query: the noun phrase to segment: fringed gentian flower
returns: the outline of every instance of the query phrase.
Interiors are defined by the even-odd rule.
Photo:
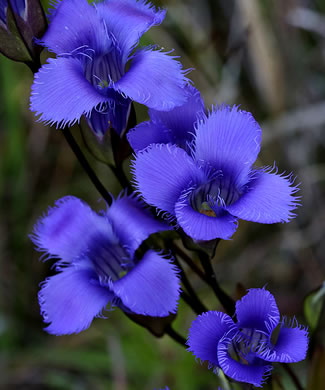
[[[277,174],[277,169],[252,167],[259,153],[261,140],[261,129],[250,113],[226,106],[212,108],[212,112],[196,125],[191,155],[176,145],[168,144],[152,144],[137,154],[132,167],[138,191],[147,203],[166,213],[171,220],[175,220],[186,233],[195,240],[229,239],[237,229],[237,219],[269,224],[288,221],[296,215],[292,212],[298,205],[298,198],[294,196],[298,189],[293,183],[291,175]],[[183,121],[180,115],[179,122]]]
[[[159,110],[169,110],[184,103],[187,98],[184,87],[188,81],[180,63],[167,53],[148,47],[133,51],[143,33],[153,26],[161,23],[165,15],[165,10],[157,10],[149,3],[144,0],[106,0],[89,5],[87,0],[56,0],[49,27],[40,44],[57,54],[57,59],[50,59],[35,76],[31,98],[31,110],[40,115],[39,120],[62,127],[72,124],[80,120],[81,116],[85,115],[96,134],[101,137],[111,126],[119,135],[125,130],[131,100]]]
[[[221,368],[226,375],[236,381],[249,383],[261,388],[272,368],[272,362],[290,363],[297,362],[305,359],[308,346],[308,333],[306,329],[298,324],[295,319],[291,324],[284,320],[280,321],[279,311],[274,298],[270,292],[264,289],[251,289],[241,300],[236,303],[237,324],[227,314],[215,311],[210,311],[199,316],[194,320],[190,329],[187,343],[191,352],[202,361],[208,361],[211,368]]]
[[[136,198],[125,196],[113,202],[109,209],[98,214],[92,211],[88,205],[74,197],[66,197],[59,200],[56,204],[35,226],[31,239],[37,246],[38,250],[46,252],[49,258],[55,257],[59,259],[55,265],[57,274],[48,278],[43,284],[39,293],[39,300],[44,321],[50,324],[46,329],[49,333],[59,335],[76,333],[88,328],[94,317],[98,316],[109,302],[128,312],[157,317],[167,316],[176,311],[179,294],[179,284],[178,271],[171,261],[153,250],[148,250],[140,261],[134,253],[142,242],[152,233],[168,229],[165,225],[157,221],[144,209]]]
[[[169,111],[160,111],[153,109],[149,109],[150,121],[142,122],[133,129],[128,132],[127,137],[132,148],[137,152],[154,143],[159,144],[166,144],[171,143],[183,148],[188,151],[195,132],[194,125],[201,116],[205,113],[204,103],[198,90],[191,85],[187,85],[186,88],[189,97],[186,103]]]

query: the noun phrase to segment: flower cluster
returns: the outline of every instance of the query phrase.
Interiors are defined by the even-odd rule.
[[[153,250],[147,250],[142,259],[138,259],[135,253],[138,247],[150,234],[169,229],[166,225],[154,219],[135,197],[122,196],[115,201],[108,210],[97,214],[78,198],[66,197],[59,200],[54,207],[36,224],[31,238],[39,250],[47,253],[47,258],[59,258],[54,267],[60,272],[48,278],[43,284],[39,294],[41,309],[45,322],[50,323],[46,330],[50,333],[58,335],[76,333],[88,328],[94,317],[99,315],[109,302],[127,312],[158,317],[165,316],[176,311],[179,294],[179,286],[178,271],[171,261]]]
[[[236,303],[236,310],[237,324],[227,314],[215,311],[210,311],[199,316],[194,320],[190,329],[187,343],[191,352],[202,361],[208,361],[212,368],[221,368],[226,375],[235,380],[252,384],[257,387],[261,387],[272,368],[271,362],[292,363],[305,359],[308,345],[308,331],[294,320],[291,324],[284,318],[281,322],[279,311],[274,298],[270,292],[264,289],[251,289],[241,300]]]
[[[251,113],[226,105],[214,106],[208,111],[198,90],[190,84],[180,63],[170,54],[153,47],[137,48],[141,36],[152,27],[160,24],[165,16],[165,10],[157,9],[146,0],[52,0],[49,29],[38,43],[56,54],[35,75],[30,103],[40,120],[62,128],[73,124],[85,115],[98,143],[111,128],[127,143],[125,137],[132,101],[147,105],[150,120],[139,124],[128,132],[127,139],[135,153],[131,168],[136,190],[147,205],[155,207],[171,224],[155,219],[137,196],[123,194],[106,209],[96,213],[80,199],[70,196],[60,199],[36,224],[31,238],[39,251],[45,252],[46,259],[55,258],[55,275],[46,279],[41,286],[39,300],[47,332],[58,335],[77,333],[89,327],[94,317],[100,316],[107,305],[116,306],[127,313],[155,317],[166,317],[176,312],[180,291],[179,271],[172,259],[144,245],[140,246],[151,234],[175,228],[196,241],[230,239],[237,228],[239,219],[267,224],[287,222],[295,216],[294,212],[299,203],[298,188],[291,175],[279,174],[276,167],[254,167],[261,148],[261,129]],[[308,345],[308,331],[295,322],[282,321],[274,298],[266,289],[251,289],[236,305],[237,322],[223,312],[211,311],[198,316],[191,326],[187,343],[190,351],[201,361],[208,361],[211,367],[222,369],[227,376],[235,380],[261,386],[272,369],[271,362],[294,363],[305,358]],[[13,12],[25,12],[25,1],[11,1]],[[0,1],[0,23],[4,21],[7,2]],[[182,272],[184,286],[190,285]]]
[[[165,16],[165,10],[157,10],[149,3],[143,0],[106,0],[90,5],[87,0],[57,0],[51,14],[51,22],[47,31],[39,43],[58,56],[54,59],[50,58],[35,76],[31,98],[31,110],[40,115],[40,120],[62,127],[78,122],[82,115],[86,115],[91,126],[97,135],[102,136],[111,127],[120,135],[125,128],[130,108],[131,99],[152,108],[162,110],[169,110],[186,102],[185,86],[187,79],[180,63],[167,53],[148,47],[133,51],[141,36],[153,26],[161,23]]]

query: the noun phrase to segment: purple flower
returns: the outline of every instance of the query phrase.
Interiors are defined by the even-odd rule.
[[[178,271],[171,261],[153,250],[148,250],[140,260],[134,253],[142,242],[152,233],[168,229],[165,225],[157,221],[144,209],[136,198],[124,196],[113,202],[109,209],[98,214],[92,211],[88,205],[74,197],[65,197],[56,202],[55,207],[49,210],[47,215],[41,218],[35,226],[31,238],[39,250],[48,253],[47,258],[59,258],[54,267],[60,272],[46,279],[39,293],[39,300],[44,321],[50,324],[46,329],[49,333],[59,335],[77,333],[89,327],[94,317],[98,316],[109,302],[128,312],[157,317],[167,316],[176,311],[179,294],[179,284]]]
[[[169,111],[160,111],[153,109],[149,109],[150,121],[142,122],[133,129],[128,132],[127,137],[132,148],[137,152],[154,143],[163,144],[171,143],[188,150],[193,139],[194,131],[194,126],[197,121],[205,112],[204,103],[198,90],[190,85],[186,85],[186,89],[189,97],[186,103]]]
[[[147,203],[163,211],[183,229],[187,235],[197,240],[211,240],[216,238],[229,239],[237,229],[237,219],[269,224],[288,221],[296,215],[292,212],[298,205],[298,198],[294,196],[298,189],[293,183],[291,175],[277,174],[277,168],[274,173],[272,168],[252,168],[259,152],[261,140],[261,129],[250,113],[226,106],[214,107],[211,112],[195,125],[194,138],[190,154],[178,146],[170,144],[152,144],[137,154],[132,168],[137,189]],[[182,121],[181,115],[178,120]]]
[[[162,110],[169,110],[184,103],[187,98],[184,88],[187,79],[180,63],[167,53],[148,47],[133,51],[143,33],[153,26],[161,23],[165,16],[165,10],[157,10],[149,3],[144,0],[107,0],[89,5],[87,0],[55,0],[56,7],[53,11],[49,28],[39,43],[58,55],[56,59],[50,59],[35,76],[31,98],[31,110],[35,111],[41,121],[63,127],[79,121],[82,115],[86,116],[92,128],[98,136],[102,136],[111,126],[120,135],[125,128],[130,108],[131,99],[152,108]],[[127,61],[131,61],[128,69],[126,72]]]
[[[298,324],[295,318],[291,324],[284,319],[280,322],[280,314],[273,295],[265,289],[251,289],[236,305],[237,324],[227,314],[215,311],[210,311],[199,316],[194,320],[190,329],[187,343],[191,352],[202,361],[208,361],[212,368],[221,368],[226,375],[239,382],[246,382],[261,388],[272,368],[271,362],[291,363],[305,359],[308,346],[308,333],[306,329]],[[279,327],[279,332],[274,330]]]

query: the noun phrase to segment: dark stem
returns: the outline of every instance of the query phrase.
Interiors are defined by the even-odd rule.
[[[112,165],[109,166],[116,177],[122,188],[126,189],[129,191],[127,192],[132,192],[132,190],[129,182],[124,172],[121,164],[120,164],[116,166]]]
[[[292,381],[295,385],[298,390],[304,390],[303,387],[300,382],[298,378],[291,368],[288,364],[284,364],[283,366],[286,371],[290,377]]]
[[[202,314],[204,312],[208,311],[205,307],[201,307],[196,301],[191,298],[191,297],[187,292],[183,291],[182,291],[180,295],[181,298],[193,311],[195,313],[198,315]]]
[[[232,317],[235,312],[235,303],[233,299],[226,293],[222,290],[217,281],[216,276],[209,257],[205,252],[200,252],[200,260],[205,272],[205,274],[208,280],[208,284],[210,285],[214,292],[216,296],[224,308],[228,315]]]
[[[170,245],[171,250],[177,254],[196,274],[204,281],[207,283],[209,282],[209,281],[205,274],[194,262],[189,255],[188,255],[179,247],[175,244],[171,242]]]
[[[108,205],[111,205],[112,201],[111,195],[109,194],[104,186],[96,175],[93,169],[92,169],[77,143],[73,137],[69,128],[65,127],[62,131],[63,134],[70,147],[74,153],[78,160],[81,165],[88,175],[90,179],[96,188]],[[38,71],[41,66],[40,60],[39,58],[33,62],[27,62],[26,64],[34,74]]]
[[[62,132],[66,140],[77,158],[81,165],[88,175],[90,179],[96,188],[108,205],[111,205],[112,201],[112,197],[111,196],[98,178],[85,157],[71,133],[70,128],[63,128]]]
[[[182,267],[176,257],[174,257],[175,264],[176,264],[180,271],[181,280],[188,293],[188,294],[181,293],[183,294],[181,295],[184,300],[192,309],[196,314],[201,314],[204,312],[208,311],[208,310],[201,301],[198,297],[196,293],[188,279]]]
[[[174,330],[171,326],[172,325],[168,325],[166,328],[166,334],[167,334],[175,341],[182,346],[186,348],[186,339]]]

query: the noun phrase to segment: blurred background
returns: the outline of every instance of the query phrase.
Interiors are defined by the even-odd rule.
[[[325,281],[325,201],[325,0],[169,0],[163,1],[153,0],[153,4],[169,9],[163,25],[151,29],[141,40],[140,45],[157,44],[167,50],[175,49],[185,68],[195,68],[189,76],[200,91],[208,107],[216,103],[240,104],[242,109],[252,112],[263,129],[262,150],[256,165],[272,165],[275,161],[281,171],[294,172],[301,185],[302,206],[297,210],[298,217],[288,224],[262,225],[241,221],[233,239],[219,245],[213,263],[220,285],[235,298],[245,288],[266,286],[275,296],[281,313],[290,316],[296,315],[300,323],[308,323],[304,313],[304,298]],[[36,122],[34,115],[29,110],[29,96],[33,75],[25,65],[0,56],[0,332],[0,389],[125,390],[157,390],[168,385],[171,390],[216,390],[223,379],[195,362],[194,357],[166,336],[157,339],[145,329],[132,322],[119,310],[108,313],[108,320],[96,319],[88,330],[78,335],[55,337],[44,333],[37,298],[39,283],[51,273],[51,262],[42,263],[28,238],[37,219],[57,199],[69,194],[82,198],[95,209],[99,208],[99,195],[82,169],[60,132]],[[324,352],[325,316],[319,299],[316,313],[311,310],[311,317],[319,320],[313,334],[308,360],[292,367],[307,390],[325,389],[325,356]],[[109,168],[94,159],[85,151],[88,159],[107,188],[116,196],[120,188]],[[296,389],[284,369],[275,364],[273,379],[266,388],[275,390]],[[195,289],[210,309],[221,309],[208,287],[188,270]],[[175,326],[184,337],[194,317],[193,313],[181,302]],[[145,108],[137,104],[136,109],[139,122],[148,118]],[[72,133],[81,141],[77,127]],[[44,62],[48,53],[42,53]]]

